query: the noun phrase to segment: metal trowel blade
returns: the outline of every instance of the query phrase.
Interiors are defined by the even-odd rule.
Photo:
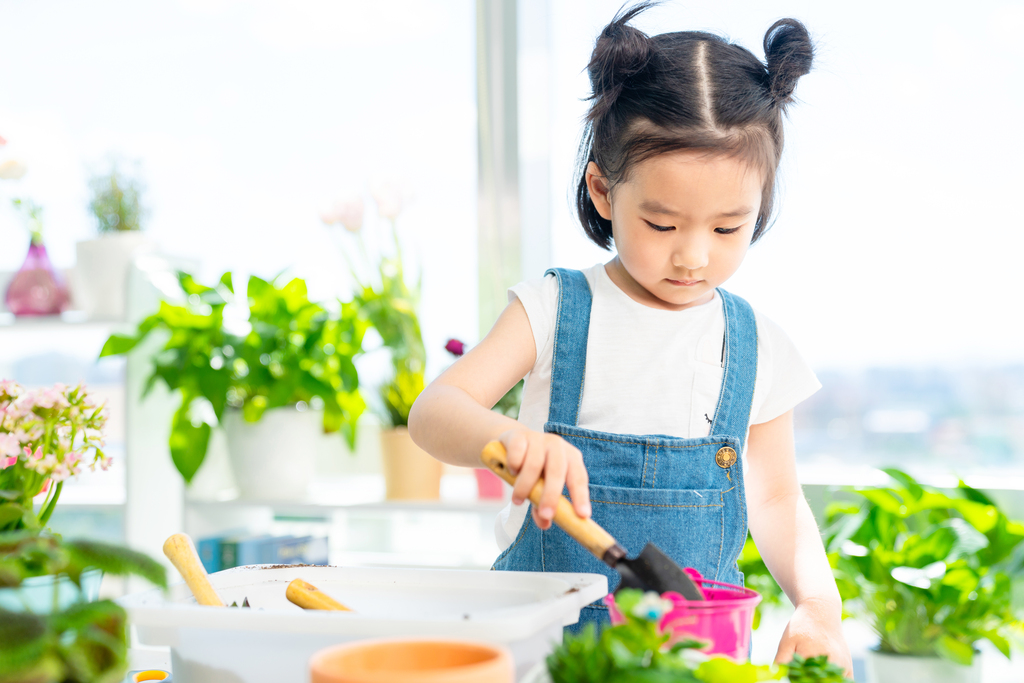
[[[689,600],[705,600],[704,594],[694,581],[692,577],[655,545],[649,542],[635,559],[621,558],[615,566],[621,577],[620,587],[640,588],[644,590],[653,590],[660,594],[666,592],[676,592]]]

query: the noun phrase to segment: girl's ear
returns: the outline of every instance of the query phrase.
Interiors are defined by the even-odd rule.
[[[600,216],[606,220],[611,220],[610,192],[605,176],[601,172],[595,162],[592,161],[588,163],[586,171],[585,178],[591,200]]]

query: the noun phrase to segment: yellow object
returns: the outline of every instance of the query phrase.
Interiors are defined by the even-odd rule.
[[[169,679],[170,675],[168,672],[160,670],[148,670],[135,673],[132,677],[132,683],[136,683],[146,681],[164,681]]]
[[[321,591],[316,587],[300,579],[295,579],[287,586],[286,593],[287,600],[304,609],[338,611],[352,611],[347,607],[343,605]]]
[[[199,605],[225,607],[224,603],[215,592],[209,581],[206,571],[199,558],[191,538],[185,534],[174,534],[167,539],[163,546],[163,552],[179,572]]]

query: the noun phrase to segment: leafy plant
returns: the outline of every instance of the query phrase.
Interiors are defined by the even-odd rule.
[[[322,215],[323,222],[328,225],[342,225],[353,239],[359,255],[359,262],[353,261],[347,248],[342,250],[355,283],[353,302],[359,318],[374,328],[381,337],[382,347],[390,352],[393,371],[391,378],[379,388],[384,415],[392,427],[407,427],[409,413],[413,403],[425,386],[426,354],[417,312],[421,282],[411,286],[407,281],[401,246],[395,222],[405,202],[396,186],[379,186],[374,192],[379,216],[387,227],[378,234],[391,243],[388,251],[378,249],[371,255],[363,238],[363,200],[357,195],[337,204],[333,210]]]
[[[93,194],[88,207],[96,219],[98,232],[103,233],[111,233],[141,230],[141,221],[144,211],[140,203],[143,187],[140,180],[122,174],[114,163],[108,173],[93,176],[88,183]]]
[[[13,198],[12,203],[15,210],[23,214],[29,231],[31,236],[31,243],[35,245],[39,245],[43,244],[43,227],[42,216],[43,208],[31,200],[18,198]]]
[[[0,683],[16,682],[111,683],[122,680],[127,669],[127,614],[118,604],[107,600],[87,602],[79,591],[78,599],[67,608],[40,615],[27,611],[13,612],[0,608]],[[0,588],[17,588],[27,578],[47,575],[68,577],[81,590],[81,580],[86,569],[98,569],[107,574],[140,576],[163,588],[167,587],[166,572],[161,564],[142,554],[122,547],[86,540],[63,541],[56,535],[23,530],[0,534]]]
[[[845,605],[853,612],[871,622],[879,637],[882,652],[924,656],[938,655],[959,664],[971,664],[978,640],[988,640],[1007,657],[1011,656],[1007,636],[1022,627],[1011,602],[1012,580],[1024,577],[1024,524],[1009,520],[990,498],[961,481],[950,494],[922,485],[901,470],[886,469],[896,486],[852,489],[860,503],[834,502],[827,507],[827,549]]]
[[[749,532],[738,561],[739,570],[744,574],[744,583],[746,587],[756,591],[762,596],[762,600],[755,608],[753,622],[753,626],[755,630],[759,627],[763,609],[767,607],[777,607],[788,603],[786,596],[767,568]]]
[[[839,667],[829,664],[824,656],[807,659],[798,656],[787,666],[780,667],[736,662],[726,657],[705,655],[698,650],[706,644],[692,640],[683,640],[670,645],[671,634],[660,630],[658,625],[663,612],[651,608],[661,602],[658,594],[624,588],[616,593],[616,604],[626,621],[618,625],[606,627],[599,634],[594,624],[588,624],[578,635],[568,635],[545,661],[553,683],[751,683],[768,680],[788,680],[794,683],[841,683],[845,680]]]
[[[178,281],[187,300],[181,304],[162,302],[158,312],[141,321],[135,336],[111,335],[101,351],[100,357],[128,353],[155,331],[162,330],[170,336],[153,361],[153,369],[146,386],[147,393],[158,380],[183,398],[173,417],[169,443],[173,462],[187,483],[191,481],[205,458],[213,426],[198,408],[206,403],[219,423],[227,409],[239,409],[247,422],[257,422],[266,410],[301,403],[323,410],[323,426],[325,433],[341,432],[350,446],[354,447],[357,420],[365,408],[353,359],[362,351],[362,340],[368,326],[353,303],[341,303],[335,312],[309,300],[305,282],[297,278],[281,284],[250,276],[245,296],[236,296],[231,273],[227,271],[213,288],[199,283],[189,274],[179,272]]]
[[[80,386],[69,388],[63,385],[27,391],[13,381],[3,380],[0,384],[0,531],[27,529],[37,530],[45,527],[59,499],[65,480],[78,474],[86,463],[93,469],[99,464],[105,471],[111,459],[104,454],[102,431],[106,422],[105,409]],[[46,494],[37,512],[34,499],[41,494]]]

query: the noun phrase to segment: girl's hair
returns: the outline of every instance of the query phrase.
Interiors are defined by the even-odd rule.
[[[598,245],[608,250],[612,240],[612,223],[599,215],[590,197],[585,174],[589,162],[595,162],[611,187],[627,179],[632,166],[655,155],[680,150],[699,150],[742,158],[764,173],[764,188],[751,242],[758,240],[767,228],[773,205],[776,172],[783,147],[782,115],[793,94],[798,79],[810,71],[814,50],[807,29],[796,19],[781,19],[771,26],[764,37],[765,65],[746,49],[712,34],[701,32],[673,32],[650,37],[627,23],[656,2],[642,2],[627,10],[623,8],[598,37],[588,68],[593,95],[576,164],[576,209],[586,234]]]

